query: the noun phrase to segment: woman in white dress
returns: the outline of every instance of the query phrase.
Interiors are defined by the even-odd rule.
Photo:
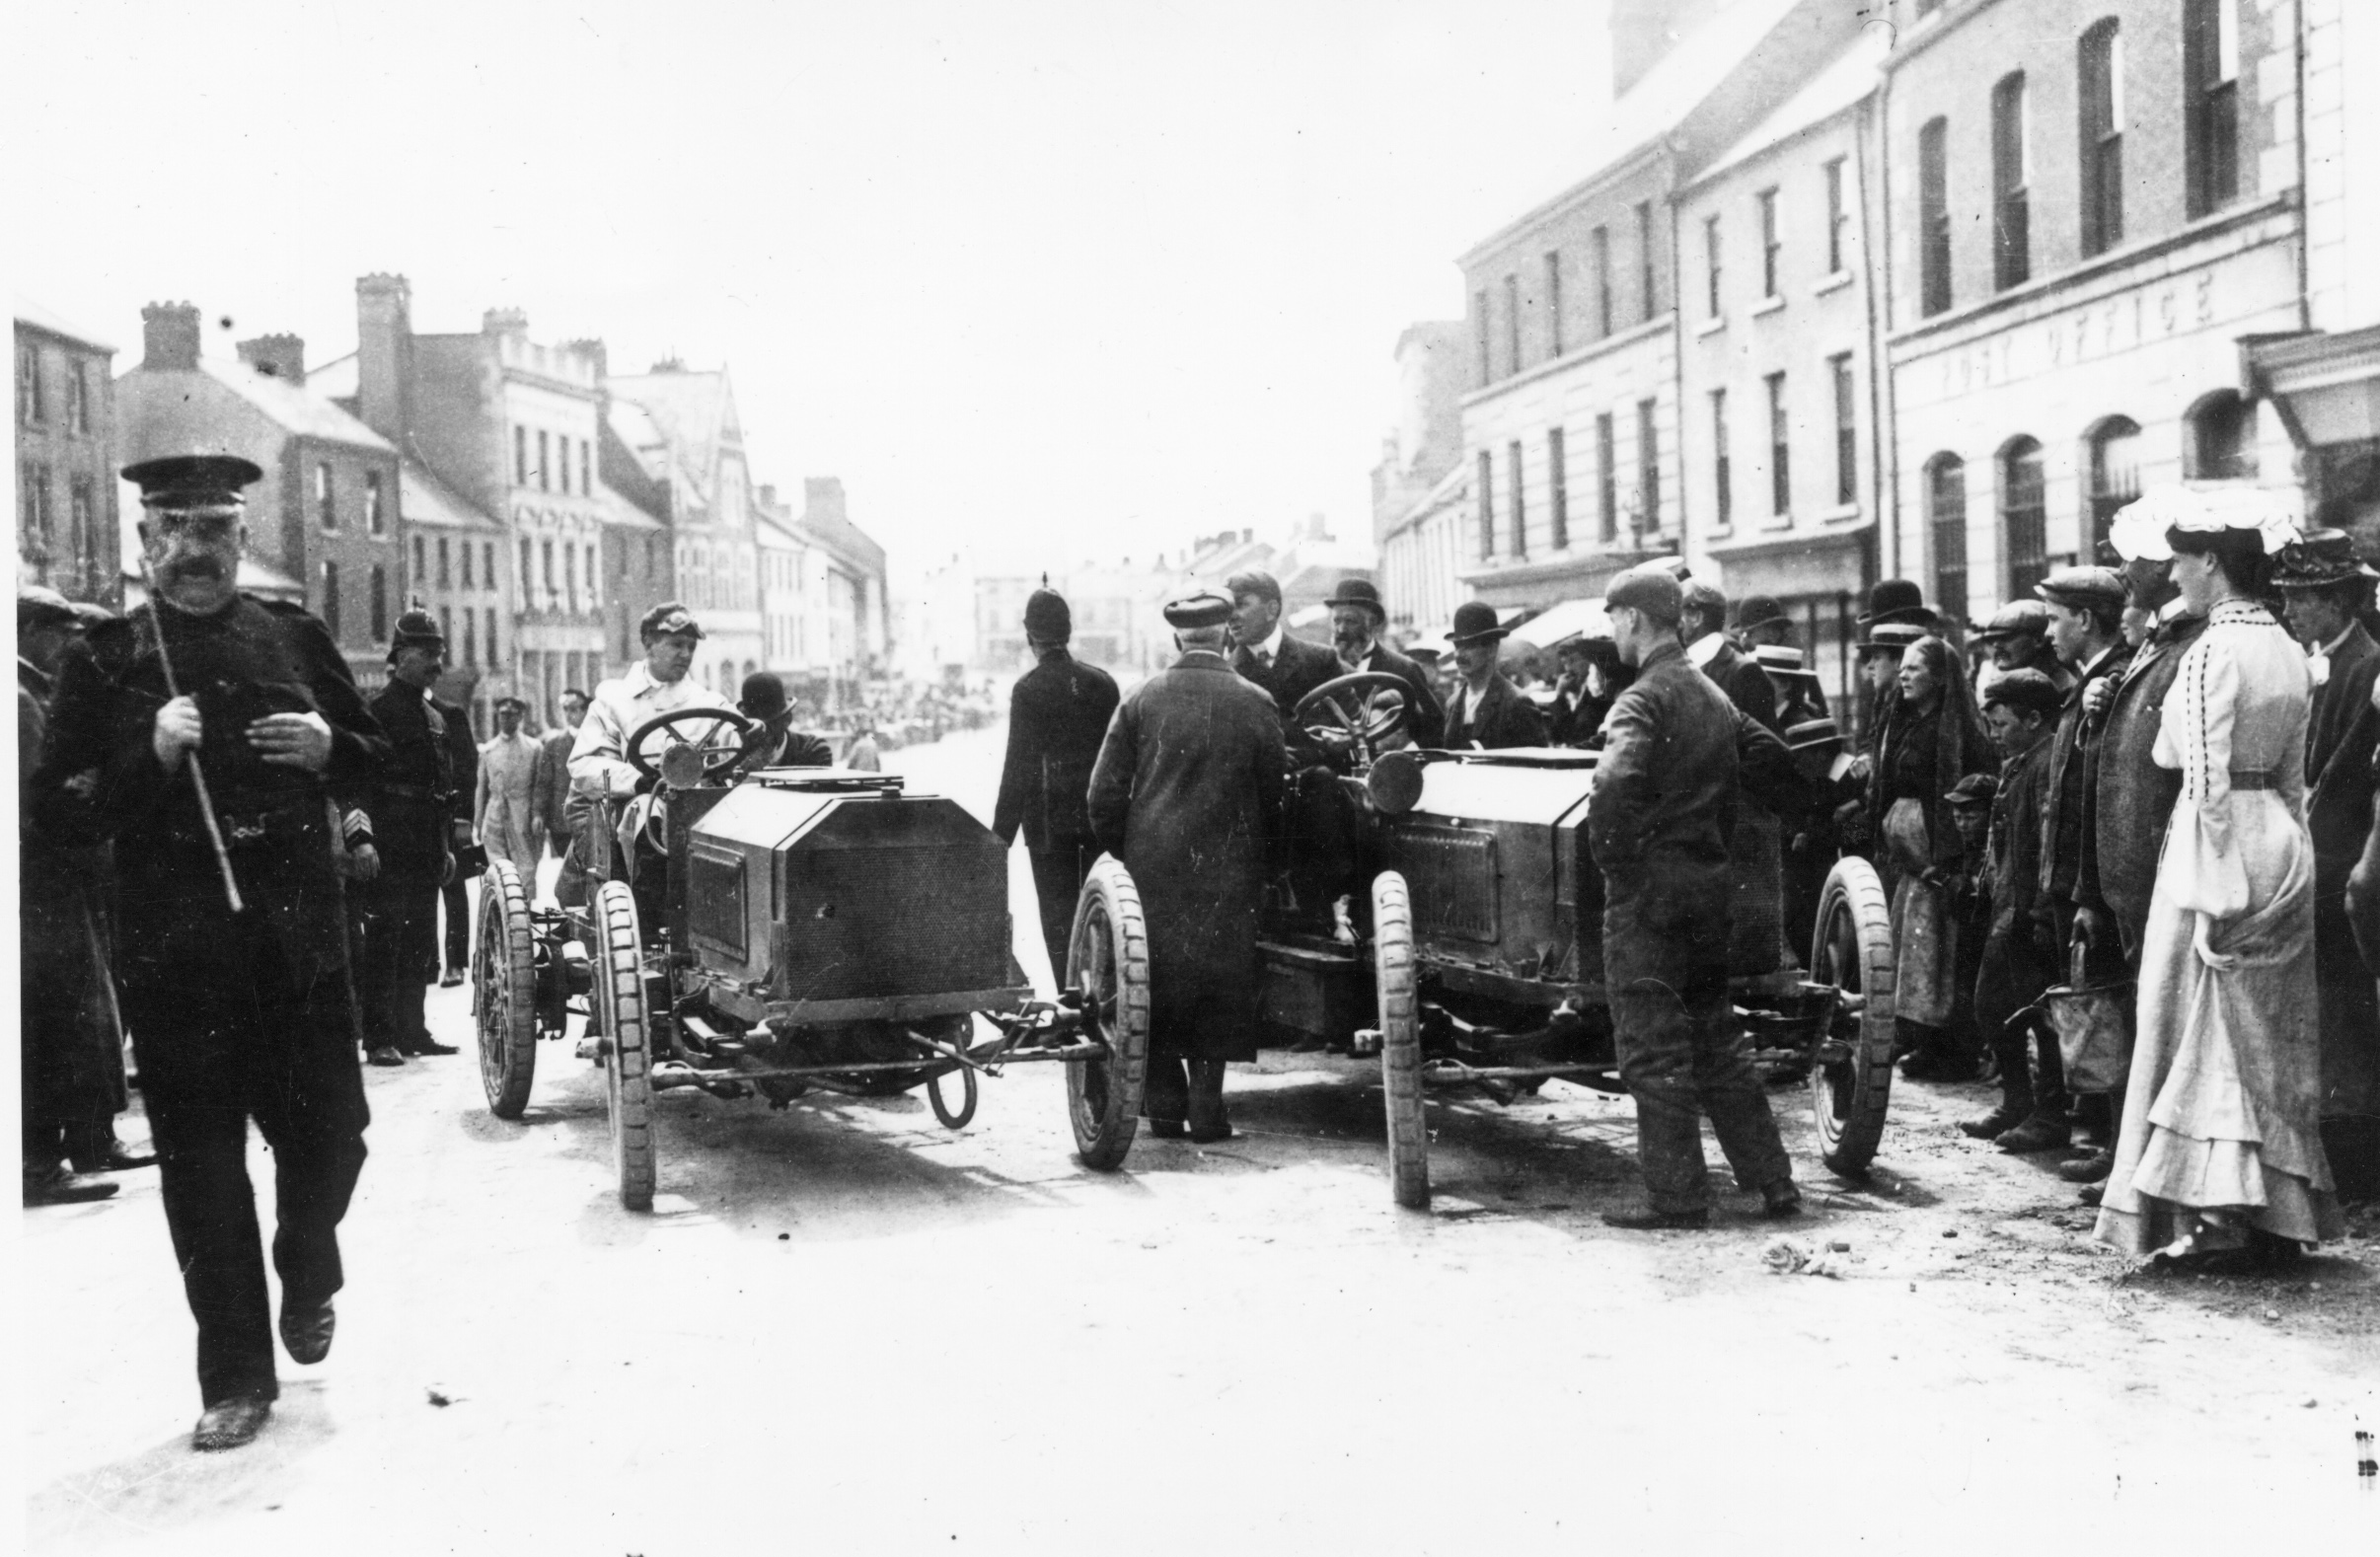
[[[2304,818],[2304,749],[2312,684],[2304,655],[2260,600],[2272,536],[2209,518],[2206,529],[2171,528],[2174,578],[2191,610],[2207,614],[2208,628],[2186,652],[2164,706],[2153,758],[2184,778],[2157,874],[2141,955],[2135,1044],[2117,1152],[2095,1235],[2127,1254],[2199,1264],[2259,1264],[2343,1232],[2319,1136],[2320,1071],[2313,929],[2313,855]]]

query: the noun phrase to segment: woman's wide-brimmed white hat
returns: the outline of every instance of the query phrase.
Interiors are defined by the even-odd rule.
[[[2228,482],[2180,483],[2152,488],[2115,514],[2110,529],[2109,541],[2124,559],[2166,560],[2174,556],[2169,531],[2207,533],[2234,529],[2261,534],[2265,556],[2276,557],[2284,547],[2300,539],[2304,528],[2302,496],[2298,489]]]

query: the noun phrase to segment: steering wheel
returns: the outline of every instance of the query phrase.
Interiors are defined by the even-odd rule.
[[[702,765],[699,778],[706,780],[731,768],[745,755],[742,738],[752,730],[755,722],[735,710],[711,707],[688,707],[659,715],[641,724],[627,740],[623,757],[643,777],[679,784],[681,779],[663,771],[664,760],[676,749],[684,746],[697,755]],[[691,738],[678,727],[699,723],[703,725],[700,735]]]
[[[1403,678],[1386,672],[1363,671],[1337,677],[1312,689],[1298,702],[1291,717],[1317,739],[1342,733],[1374,744],[1406,725],[1411,688]],[[1398,706],[1367,712],[1359,720],[1340,700],[1342,694],[1357,692],[1393,691],[1401,697]],[[1337,724],[1306,721],[1317,706],[1327,709]]]

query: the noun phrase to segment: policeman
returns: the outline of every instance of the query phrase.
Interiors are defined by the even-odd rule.
[[[282,1291],[279,1333],[293,1360],[308,1365],[328,1355],[342,1273],[335,1234],[365,1156],[366,1108],[346,979],[346,941],[326,783],[361,783],[388,755],[388,744],[323,623],[294,605],[262,602],[234,587],[245,536],[241,490],[262,475],[251,462],[221,455],[144,461],[121,474],[141,486],[152,602],[92,631],[64,660],[37,794],[46,824],[89,839],[114,838],[122,1012],[136,1044],[146,1108],[160,1155],[163,1206],[198,1332],[197,1365],[204,1409],[192,1441],[197,1449],[231,1448],[257,1436],[277,1393],[266,1281],[246,1158],[246,1121],[254,1117],[273,1154],[278,1226],[272,1252]]]
[[[1649,1199],[1643,1208],[1604,1214],[1606,1223],[1632,1229],[1702,1227],[1708,1223],[1707,1186],[1698,1116],[1707,1112],[1740,1185],[1760,1191],[1768,1217],[1797,1215],[1801,1197],[1731,1003],[1727,978],[1732,923],[1730,853],[1738,802],[1738,716],[1725,692],[1691,664],[1677,638],[1682,596],[1675,579],[1658,564],[1640,564],[1614,577],[1604,598],[1620,659],[1639,668],[1637,678],[1616,700],[1604,723],[1605,742],[1589,801],[1589,840],[1604,882],[1603,948],[1619,1070],[1636,1101],[1640,1159]]]
[[[429,1036],[424,1019],[425,987],[440,974],[437,918],[441,888],[455,876],[450,828],[455,796],[451,731],[428,691],[444,669],[445,642],[437,622],[423,610],[401,614],[392,636],[388,684],[371,700],[371,710],[387,736],[391,750],[366,802],[381,865],[370,881],[357,883],[365,931],[358,987],[370,1064],[386,1067],[403,1065],[405,1055],[442,1055],[457,1052]]]
[[[1145,1108],[1154,1134],[1217,1142],[1233,1134],[1222,1102],[1226,1063],[1255,1058],[1258,919],[1267,869],[1265,838],[1283,794],[1286,753],[1276,708],[1263,689],[1235,674],[1223,652],[1233,604],[1221,594],[1201,593],[1167,603],[1163,612],[1183,652],[1178,662],[1142,683],[1121,703],[1094,765],[1086,806],[1097,842],[1129,868],[1142,897],[1151,962],[1151,1046]]]
[[[1090,774],[1119,702],[1118,688],[1105,671],[1071,658],[1071,609],[1063,596],[1045,587],[1031,593],[1024,610],[1025,640],[1038,663],[1015,684],[1011,697],[1008,739],[993,828],[1006,848],[1023,832],[1039,904],[1042,932],[1056,982],[1062,986],[1067,976],[1067,950],[1077,899],[1098,850],[1086,808]]]

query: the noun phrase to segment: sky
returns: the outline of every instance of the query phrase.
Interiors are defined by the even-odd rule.
[[[1369,534],[1369,473],[1396,410],[1391,347],[1407,322],[1462,314],[1456,254],[1586,173],[1609,75],[1601,0],[1283,0],[786,3],[111,4],[51,0],[9,10],[11,287],[116,344],[118,372],[138,363],[144,302],[188,298],[210,323],[210,356],[257,333],[296,331],[316,363],[353,349],[355,277],[385,269],[409,276],[417,331],[475,331],[486,307],[522,307],[538,341],[601,335],[619,372],[667,356],[730,370],[756,480],[796,490],[803,476],[840,475],[856,520],[887,546],[898,573],[967,552],[1065,562],[1152,555],[1226,526],[1271,533],[1319,511],[1346,537]]]

